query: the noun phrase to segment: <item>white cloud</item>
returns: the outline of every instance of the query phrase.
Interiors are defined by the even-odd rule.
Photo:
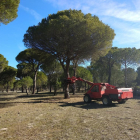
[[[40,21],[42,18],[42,16],[34,10],[24,6],[20,4],[19,7],[20,5],[20,9],[21,8],[25,11],[31,14],[35,19]]]
[[[44,0],[52,3],[56,6],[60,8],[70,9],[80,9],[84,12],[87,13],[91,13],[97,15],[101,15],[114,17],[120,19],[127,21],[140,21],[140,12],[140,6],[136,6],[139,5],[140,5],[138,0],[133,0],[133,5],[130,5],[129,0],[127,3],[121,2],[123,3],[118,3],[117,1],[113,0],[91,0],[70,0],[72,1],[66,0]],[[135,10],[132,11],[133,7],[135,7]]]
[[[90,13],[94,15],[97,15],[100,19],[101,20],[115,30],[116,35],[114,41],[113,40],[113,45],[119,47],[133,47],[140,48],[140,42],[139,38],[140,34],[140,0],[122,0],[124,1],[118,0],[70,0],[43,0],[52,3],[53,5],[61,10],[68,9],[72,9],[83,10],[81,11],[85,13]]]
[[[140,10],[140,1],[138,0],[132,0],[132,2],[137,10]]]

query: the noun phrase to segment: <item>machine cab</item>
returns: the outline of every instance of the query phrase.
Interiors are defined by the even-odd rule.
[[[89,95],[92,99],[96,99],[101,98],[101,90],[102,86],[99,84],[94,84],[87,93],[88,95],[89,93]]]

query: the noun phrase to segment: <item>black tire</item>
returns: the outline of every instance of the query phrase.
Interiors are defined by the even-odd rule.
[[[86,103],[90,103],[91,101],[91,99],[89,95],[85,95],[84,98],[84,102]]]
[[[102,99],[103,105],[107,106],[112,104],[112,100],[107,96],[103,96]]]
[[[117,102],[120,104],[124,104],[127,100],[122,100]]]

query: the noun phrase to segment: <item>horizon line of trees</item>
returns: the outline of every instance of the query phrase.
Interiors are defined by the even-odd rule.
[[[65,76],[62,67],[58,61],[51,56],[43,57],[47,55],[37,51],[36,50],[26,49],[18,54],[16,58],[19,63],[16,69],[10,66],[8,66],[8,62],[4,56],[0,54],[0,88],[3,92],[4,88],[8,93],[9,89],[16,90],[20,88],[22,92],[26,92],[27,93],[32,91],[32,93],[42,91],[42,89],[46,89],[52,92],[52,87],[54,91],[54,95],[56,95],[58,89],[64,89],[65,81],[64,83]],[[95,61],[96,60],[91,60],[90,66],[86,68],[77,65],[77,68],[72,62],[69,69],[70,73],[70,76],[80,77],[89,81],[96,83],[107,82],[118,87],[133,87],[134,90],[140,89],[140,65],[139,67],[140,61],[140,49],[132,48],[122,48],[112,47],[108,53],[104,56]],[[76,85],[76,92],[80,92],[81,88],[86,90],[85,87],[85,83],[77,80]],[[73,85],[71,85],[70,90],[74,95],[73,89]],[[38,58],[40,53],[42,57],[46,59]],[[81,64],[82,62],[78,63]]]

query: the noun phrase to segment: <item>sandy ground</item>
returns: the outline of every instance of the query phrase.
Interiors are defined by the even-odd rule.
[[[63,99],[63,95],[51,96],[47,94],[41,94],[26,96],[26,94],[16,93],[6,93],[2,94],[1,92],[0,97],[0,140],[140,140],[140,97],[136,97],[127,101],[125,104],[119,104],[114,102],[111,107],[104,107],[101,101],[93,101],[86,105],[83,101],[83,95],[77,93],[74,97],[72,94],[70,99]]]

